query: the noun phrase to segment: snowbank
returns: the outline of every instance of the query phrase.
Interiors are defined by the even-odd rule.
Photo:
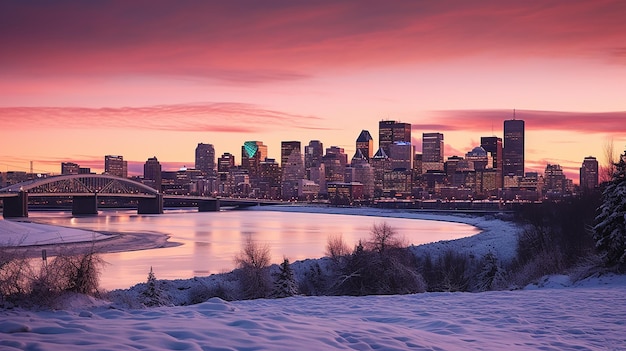
[[[111,235],[104,234],[93,231],[83,230],[58,226],[54,226],[22,221],[4,220],[0,220],[0,246],[27,246],[74,243],[81,242],[88,242],[106,239],[110,239]]]

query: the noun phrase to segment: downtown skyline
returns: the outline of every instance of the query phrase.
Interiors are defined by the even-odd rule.
[[[325,146],[342,146],[350,157],[355,153],[355,140],[363,128],[377,135],[377,123],[384,118],[412,124],[413,143],[420,152],[422,133],[437,132],[445,134],[445,156],[462,155],[480,144],[481,136],[503,136],[502,122],[514,117],[526,121],[526,171],[542,172],[548,163],[562,165],[568,177],[577,181],[578,169],[586,156],[595,156],[602,163],[604,142],[613,139],[616,156],[626,148],[626,25],[623,20],[626,4],[619,1],[559,1],[523,3],[398,1],[391,4],[364,1],[299,3],[238,1],[229,3],[115,2],[104,3],[54,2],[0,3],[0,45],[10,49],[0,56],[0,171],[27,170],[33,160],[35,172],[60,173],[60,162],[72,161],[101,172],[104,155],[119,154],[129,161],[129,174],[138,175],[145,160],[155,155],[167,170],[193,165],[196,143],[213,143],[217,156],[229,151],[237,156],[245,140],[264,141],[270,157],[279,160],[281,140],[321,140]]]

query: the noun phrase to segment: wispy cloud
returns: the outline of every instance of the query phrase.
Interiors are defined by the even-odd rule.
[[[570,131],[584,133],[609,133],[622,134],[626,133],[626,111],[606,112],[573,112],[553,111],[515,110],[515,118],[524,120],[526,130],[553,130]],[[514,119],[513,110],[448,110],[444,111],[434,111],[430,113],[428,119],[436,120],[437,124],[418,122],[412,124],[412,128],[418,130],[455,131],[465,130],[488,133],[492,130],[502,131],[503,120]]]
[[[139,107],[107,108],[61,107],[0,107],[0,123],[4,128],[18,130],[57,128],[69,129],[120,128],[191,132],[256,133],[279,125],[295,129],[313,129],[322,128],[316,124],[322,120],[318,117],[294,114],[260,107],[252,104],[236,103],[204,103],[202,104],[186,104]]]

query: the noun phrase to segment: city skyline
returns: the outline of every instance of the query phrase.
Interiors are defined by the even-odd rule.
[[[556,1],[548,3],[437,2],[397,1],[392,5],[375,2],[258,3],[243,1],[236,3],[196,3],[194,7],[162,2],[148,4],[106,3],[0,3],[0,45],[11,50],[0,57],[0,171],[28,170],[32,160],[36,172],[60,173],[61,162],[73,162],[102,172],[104,155],[124,155],[130,175],[141,174],[144,161],[155,155],[166,170],[194,165],[194,149],[198,143],[214,144],[216,156],[228,152],[237,156],[245,140],[261,140],[268,148],[268,157],[280,159],[281,142],[320,140],[326,147],[339,146],[352,157],[360,130],[369,130],[378,145],[377,126],[381,119],[412,124],[412,142],[420,151],[422,133],[444,133],[444,156],[462,156],[480,144],[481,137],[496,136],[504,138],[502,122],[514,118],[525,120],[525,171],[543,172],[548,163],[561,165],[568,177],[578,183],[578,171],[585,157],[594,156],[603,163],[603,144],[612,138],[618,155],[626,148],[626,50],[625,3],[617,1]]]

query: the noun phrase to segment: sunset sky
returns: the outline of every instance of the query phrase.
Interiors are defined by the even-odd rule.
[[[141,174],[144,161],[155,155],[167,171],[194,164],[194,150],[199,142],[215,144],[217,156],[230,151],[239,163],[243,142],[257,139],[268,145],[269,156],[280,160],[280,140],[300,140],[303,146],[313,139],[321,140],[325,147],[340,146],[352,157],[360,130],[368,129],[378,144],[378,123],[382,118],[411,123],[414,142],[420,152],[422,132],[442,132],[445,139],[445,156],[462,155],[480,143],[480,136],[503,135],[503,121],[515,117],[526,121],[526,171],[544,171],[547,162],[560,164],[576,184],[583,157],[595,156],[602,162],[605,142],[612,139],[617,154],[626,148],[626,1],[564,1],[243,1],[1,1],[0,9],[0,171],[28,171],[32,160],[36,172],[60,173],[60,162],[71,161],[101,173],[106,154],[123,155],[131,174]]]

